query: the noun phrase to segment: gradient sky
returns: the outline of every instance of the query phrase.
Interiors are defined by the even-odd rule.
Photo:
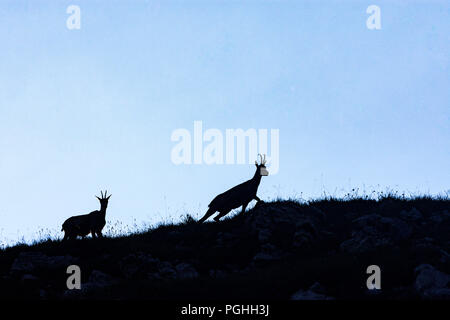
[[[107,215],[113,226],[124,228],[176,219],[187,212],[200,218],[213,196],[251,177],[255,171],[253,165],[174,165],[171,160],[171,133],[178,128],[193,130],[194,120],[202,120],[204,128],[280,129],[280,168],[278,174],[263,178],[258,194],[264,200],[280,197],[318,197],[324,192],[340,195],[355,187],[369,191],[390,188],[403,192],[439,194],[449,190],[450,38],[450,1],[197,1],[41,1],[1,0],[0,9],[0,244],[39,237],[39,230],[59,236],[61,223],[70,216],[97,210],[100,205],[94,197],[103,188],[113,193]],[[71,3],[81,7],[81,30],[68,30],[66,9]],[[381,7],[381,30],[368,30],[366,9],[371,3]]]

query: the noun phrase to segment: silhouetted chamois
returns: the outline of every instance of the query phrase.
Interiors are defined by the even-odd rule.
[[[259,165],[255,160],[256,171],[252,179],[240,184],[217,196],[213,199],[209,205],[209,208],[205,215],[199,220],[199,224],[203,222],[216,212],[220,212],[214,219],[215,221],[219,221],[219,219],[229,213],[231,210],[242,206],[242,213],[244,213],[248,203],[253,200],[261,201],[257,195],[257,190],[262,176],[266,176],[269,174],[265,166],[266,160],[260,154],[261,162]]]
[[[63,223],[61,231],[65,231],[64,239],[62,240],[75,239],[79,236],[84,237],[90,233],[91,233],[93,238],[97,237],[102,237],[102,230],[106,223],[105,217],[109,199],[110,199],[111,195],[106,198],[107,192],[106,190],[104,196],[101,191],[101,198],[95,196],[100,202],[101,207],[99,211],[94,211],[88,214],[84,215],[74,216],[69,218]]]

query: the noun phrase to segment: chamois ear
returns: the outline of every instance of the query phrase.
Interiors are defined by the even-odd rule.
[[[112,194],[111,194],[105,199],[109,200]]]
[[[95,197],[99,200],[102,200],[97,196]]]

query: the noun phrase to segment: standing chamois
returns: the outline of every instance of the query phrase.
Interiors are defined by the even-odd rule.
[[[229,213],[231,210],[242,206],[242,213],[244,213],[249,202],[253,200],[261,201],[257,195],[257,190],[262,176],[266,176],[269,174],[265,165],[266,164],[265,155],[264,158],[259,154],[261,161],[260,165],[255,160],[256,171],[252,179],[240,184],[217,196],[213,199],[209,205],[209,208],[205,215],[199,220],[199,224],[203,222],[216,212],[220,212],[214,219],[215,221],[219,221],[219,219]]]
[[[75,239],[79,236],[84,237],[90,233],[91,233],[93,238],[97,237],[102,237],[102,230],[106,223],[105,217],[109,199],[110,199],[111,195],[106,198],[107,192],[106,190],[104,196],[101,190],[101,198],[95,196],[100,202],[100,206],[101,206],[99,211],[94,211],[88,214],[84,215],[74,216],[69,218],[63,223],[61,231],[65,231],[64,239],[62,240]]]

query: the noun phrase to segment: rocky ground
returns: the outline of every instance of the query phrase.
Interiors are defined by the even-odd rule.
[[[260,204],[245,214],[233,217],[219,223],[207,223],[200,225],[188,218],[180,225],[164,225],[149,231],[127,237],[79,240],[74,242],[45,241],[32,246],[16,246],[0,251],[0,298],[19,299],[179,299],[187,300],[208,299],[323,300],[344,299],[450,299],[450,200],[425,198],[407,199],[386,197],[379,201],[364,199],[340,200],[332,199],[301,203],[293,201],[280,201]],[[67,275],[66,270],[69,265],[77,265],[81,268],[82,290],[68,290],[66,285]],[[381,290],[368,290],[366,284],[368,276],[366,270],[369,265],[378,265],[381,269]]]

